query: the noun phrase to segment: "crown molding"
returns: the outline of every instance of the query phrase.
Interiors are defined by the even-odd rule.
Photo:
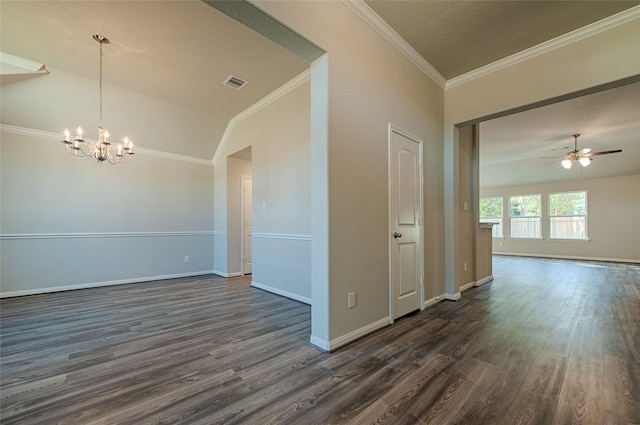
[[[217,163],[224,150],[229,139],[236,125],[253,114],[277,100],[292,90],[309,80],[311,74],[310,67],[289,81],[282,86],[231,119],[226,127],[220,142],[214,154],[212,161],[213,164]]]
[[[447,80],[398,34],[362,0],[342,0],[343,3],[415,65],[442,88],[448,89],[484,76],[562,47],[640,18],[640,5],[563,35],[528,49],[474,70],[460,76]]]
[[[447,81],[435,68],[412,47],[394,30],[378,15],[362,0],[342,0],[342,2],[403,55],[439,86],[445,88]]]
[[[3,132],[20,135],[32,137],[48,140],[61,141],[61,134],[49,131],[28,128],[1,123],[0,124],[0,131]],[[209,166],[213,165],[212,161],[210,160],[183,155],[167,152],[146,148],[136,146],[136,154],[140,154],[168,159],[189,162]]]
[[[446,82],[445,90],[451,88],[517,64],[592,36],[602,32],[627,23],[640,18],[640,5],[611,16],[553,39],[484,66],[457,77],[451,79]]]
[[[10,65],[22,69],[27,73],[36,73],[40,72],[44,73],[48,73],[44,64],[33,61],[3,52],[0,52],[0,63]]]

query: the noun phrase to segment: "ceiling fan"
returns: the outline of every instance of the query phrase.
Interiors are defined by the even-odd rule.
[[[584,167],[588,166],[592,160],[593,156],[622,152],[622,150],[620,149],[605,151],[595,152],[591,152],[591,148],[584,148],[580,150],[577,149],[578,138],[581,134],[574,134],[574,150],[567,153],[567,154],[561,162],[562,166],[566,169],[570,169],[575,161],[577,161]]]

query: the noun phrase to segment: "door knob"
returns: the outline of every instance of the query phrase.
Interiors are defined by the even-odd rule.
[[[400,238],[402,237],[402,233],[396,232],[394,232],[393,237],[396,238]]]

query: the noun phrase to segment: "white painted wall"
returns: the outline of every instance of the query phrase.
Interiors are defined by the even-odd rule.
[[[240,275],[242,271],[242,176],[252,176],[252,161],[233,157],[227,157],[227,199],[226,197],[228,223],[227,224],[227,275]]]
[[[505,238],[493,238],[493,253],[588,259],[615,261],[640,262],[640,175],[628,176],[533,185],[480,189],[481,197],[503,196],[505,208],[508,204],[510,196],[526,194],[541,194],[543,203],[543,211],[547,211],[549,193],[586,190],[588,207],[587,215],[588,223],[588,241],[550,240],[548,236],[548,213],[543,214],[543,240],[533,240],[509,239],[508,228],[504,228]],[[508,223],[508,216],[504,215],[504,221]],[[503,213],[508,215],[508,209]]]
[[[640,37],[640,21],[637,20],[585,37],[553,50],[541,52],[513,65],[447,88],[445,93],[444,142],[444,160],[445,164],[444,185],[445,192],[444,203],[445,224],[444,228],[445,248],[445,287],[447,292],[458,292],[459,270],[456,264],[458,247],[468,241],[460,239],[456,227],[460,208],[458,194],[459,190],[458,137],[457,124],[481,121],[485,117],[562,96],[610,83],[640,74],[640,58],[637,41]]]
[[[215,197],[216,211],[215,218],[216,240],[225,240],[227,249],[223,251],[216,249],[224,243],[216,244],[215,257],[216,271],[222,275],[233,275],[241,271],[240,234],[240,174],[251,174],[253,179],[253,195],[252,208],[253,238],[252,248],[253,268],[252,279],[254,286],[309,303],[311,298],[310,169],[310,84],[307,77],[293,82],[290,90],[283,90],[283,94],[234,123],[216,156],[215,169]],[[228,156],[251,146],[252,158],[250,162]]]
[[[87,127],[97,124],[97,112],[91,107],[95,102],[95,82],[51,69],[51,74],[3,86],[1,110],[3,127],[0,149],[0,192],[1,294],[5,296],[207,273],[212,272],[213,244],[213,167],[204,160],[192,157],[162,157],[139,152],[130,163],[116,166],[73,158],[59,141],[57,131],[81,123]],[[110,93],[113,116],[105,103],[105,126],[113,132],[126,131],[142,147],[150,137],[161,146],[174,146],[179,137],[200,137],[206,134],[206,121],[178,106],[119,89]]]
[[[314,143],[312,161],[323,161],[315,165],[311,189],[314,199],[313,222],[314,278],[312,313],[312,340],[325,348],[333,348],[389,323],[389,276],[388,159],[388,128],[389,122],[425,140],[425,262],[427,299],[442,293],[442,211],[442,132],[444,91],[358,17],[342,2],[280,2],[258,1],[257,6],[329,53],[314,64],[312,79],[319,76],[312,102],[326,95],[326,106],[320,105],[314,113],[314,138],[326,134],[325,143]],[[358,306],[347,309],[347,296],[351,291],[358,293]],[[316,120],[315,113],[327,115],[324,123]],[[326,75],[315,74],[316,71],[328,70]],[[326,203],[319,198],[326,193]],[[317,246],[317,238],[324,238]]]

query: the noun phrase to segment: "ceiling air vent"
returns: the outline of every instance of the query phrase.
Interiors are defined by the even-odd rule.
[[[242,89],[248,82],[242,79],[232,75],[231,75],[222,83],[227,86],[235,89],[238,90]]]

